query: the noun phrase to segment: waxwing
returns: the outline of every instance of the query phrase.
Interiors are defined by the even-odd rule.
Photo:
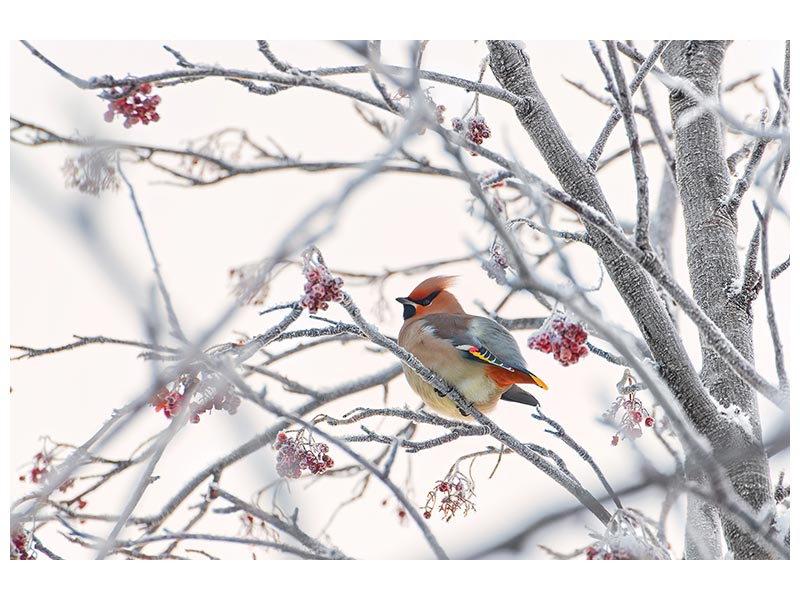
[[[534,384],[546,390],[546,384],[528,369],[516,341],[506,328],[488,318],[467,314],[453,294],[447,291],[455,277],[439,276],[426,279],[407,296],[395,299],[402,304],[404,321],[399,334],[399,344],[460,392],[462,396],[476,408],[484,413],[494,408],[500,399],[538,407],[538,400],[516,384]],[[407,366],[403,365],[406,378],[412,388],[431,409],[445,416],[459,418],[466,416],[449,397],[438,392]]]

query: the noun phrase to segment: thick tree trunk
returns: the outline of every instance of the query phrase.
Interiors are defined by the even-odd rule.
[[[753,360],[752,316],[747,302],[730,300],[728,293],[729,285],[740,276],[737,242],[737,215],[719,207],[730,192],[730,182],[723,152],[722,127],[718,116],[709,111],[681,126],[680,118],[696,108],[696,101],[687,94],[674,90],[670,96],[677,165],[676,174],[685,222],[689,274],[694,297],[698,304],[717,324],[746,359]],[[724,406],[735,404],[749,417],[754,434],[751,438],[741,428],[723,427],[718,418],[696,422],[698,429],[709,437],[716,448],[726,448],[728,458],[722,461],[737,492],[757,510],[770,499],[771,491],[767,460],[761,444],[761,427],[755,392],[733,373],[723,360],[701,340],[703,361],[700,376],[712,395]],[[662,59],[668,74],[689,80],[704,95],[717,99],[721,67],[728,42],[675,41],[665,49]],[[741,531],[722,515],[726,538],[737,558],[767,558],[762,550],[742,538]]]
[[[709,437],[716,452],[729,453],[731,440],[743,441],[734,426],[721,419],[714,406],[707,400],[705,386],[692,364],[670,317],[650,277],[635,261],[623,254],[611,240],[590,224],[585,223],[591,243],[602,260],[615,286],[631,312],[658,365],[662,377],[696,428]],[[531,71],[528,57],[515,43],[503,41],[489,41],[490,65],[495,76],[504,88],[525,100],[516,109],[518,118],[563,188],[569,195],[590,205],[607,216],[612,222],[616,222],[593,171],[575,149],[563,131],[538,87]],[[735,490],[749,499],[759,497],[764,483],[768,484],[761,475],[765,471],[748,468],[743,470],[731,470]],[[733,529],[726,528],[726,535],[738,558],[762,557],[764,553],[750,538]],[[728,374],[728,379],[739,380],[734,374]],[[754,486],[758,488],[758,495],[749,490]],[[721,385],[718,379],[714,379],[713,386]],[[687,158],[680,154],[678,161]],[[758,430],[757,418],[753,425]]]

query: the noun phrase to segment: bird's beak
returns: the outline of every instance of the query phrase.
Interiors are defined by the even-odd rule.
[[[395,299],[397,300],[396,301],[404,305],[412,305],[416,304],[407,297],[399,297]]]

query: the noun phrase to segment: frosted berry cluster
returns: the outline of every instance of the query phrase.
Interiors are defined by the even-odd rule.
[[[624,551],[615,551],[610,549],[598,548],[594,546],[589,546],[585,551],[587,560],[633,560],[635,557]]]
[[[610,407],[603,415],[603,419],[611,423],[617,424],[619,428],[612,437],[611,442],[612,446],[617,446],[622,439],[629,438],[640,438],[643,434],[643,428],[651,428],[655,426],[655,420],[636,395],[635,390],[617,397]],[[622,390],[622,386],[635,387],[636,382],[627,368],[625,374],[617,387]]]
[[[306,437],[305,430],[301,430],[293,437],[285,432],[280,432],[273,447],[277,450],[276,469],[279,476],[291,479],[298,479],[302,474],[304,470],[308,470],[312,475],[320,475],[328,469],[332,468],[334,464],[333,458],[328,455],[329,447],[323,443],[314,443],[310,437]]]
[[[231,415],[235,415],[242,401],[229,387],[222,391],[212,394],[200,401],[191,403],[189,407],[189,419],[191,423],[199,423],[202,414],[214,410],[224,410]],[[167,419],[171,419],[180,412],[186,400],[185,394],[179,390],[184,386],[180,385],[171,391],[165,387],[158,392],[151,401],[151,405],[155,407],[156,412],[162,411]]]
[[[18,478],[21,482],[27,480],[35,484],[41,483],[45,478],[51,466],[54,456],[45,449],[35,454],[34,457],[32,466],[26,475],[22,475]]]
[[[453,118],[451,122],[452,127],[455,132],[460,134],[470,141],[477,145],[481,145],[487,139],[491,136],[491,131],[489,127],[486,123],[484,117],[480,115],[476,115],[465,119],[457,118]]]
[[[555,360],[559,361],[564,367],[577,363],[580,359],[588,354],[586,343],[588,336],[581,323],[575,321],[563,314],[557,314],[547,321],[539,331],[529,337],[528,346],[545,353],[552,353]]]
[[[585,548],[585,555],[588,560],[665,560],[670,558],[669,544],[660,541],[650,525],[639,515],[630,510],[622,509],[614,513],[603,534],[593,533],[589,534],[597,540]]]
[[[232,386],[210,395],[204,400],[197,402],[193,402],[190,406],[190,422],[195,423],[199,423],[200,419],[200,415],[206,412],[211,413],[212,410],[224,410],[230,415],[235,415],[241,403],[241,398],[233,392]]]
[[[36,553],[31,549],[31,536],[21,527],[16,527],[10,534],[10,560],[36,560]]]
[[[306,279],[304,290],[305,293],[300,302],[301,306],[307,308],[311,314],[326,310],[329,306],[329,302],[338,302],[342,300],[343,296],[341,289],[343,285],[343,280],[339,277],[333,277],[324,265],[307,266],[303,272]]]
[[[446,106],[442,104],[435,105],[431,100],[433,108],[434,115],[440,125],[444,123],[445,118],[444,113],[446,110]]]
[[[57,471],[57,462],[61,462],[58,456],[61,449],[67,447],[63,444],[53,442],[50,438],[45,437],[43,443],[42,449],[34,455],[29,467],[27,466],[24,474],[19,475],[18,479],[22,482],[27,481],[34,484],[44,483],[51,472]],[[62,482],[58,489],[62,492],[65,492],[74,485],[74,478],[69,478]]]
[[[136,87],[132,86],[127,86],[110,89],[112,96],[120,96],[116,99],[109,101],[107,110],[104,116],[105,121],[111,123],[115,118],[117,114],[125,118],[123,124],[126,129],[138,123],[145,125],[159,121],[160,116],[155,108],[161,103],[161,98],[158,94],[150,95],[153,87],[149,82]]]
[[[169,419],[179,413],[184,401],[184,395],[176,389],[172,391],[165,387],[156,394],[151,401],[151,405],[155,407],[156,412],[163,411],[164,416]]]
[[[482,267],[486,272],[490,278],[496,281],[501,285],[506,284],[506,270],[509,265],[500,247],[495,247],[492,251],[490,259],[482,261]]]
[[[470,499],[474,496],[474,484],[470,479],[458,471],[443,480],[437,481],[435,486],[428,494],[426,505],[423,508],[423,515],[424,519],[430,519],[437,502],[438,494],[442,494],[438,509],[442,514],[442,518],[449,522],[457,513],[463,511],[464,517],[472,510],[476,510],[474,502]]]
[[[616,402],[620,402],[620,406],[622,410],[622,415],[620,421],[620,428],[612,438],[612,446],[618,445],[621,440],[627,437],[634,438],[639,438],[643,435],[642,427],[653,427],[655,423],[655,419],[649,415],[648,411],[637,398],[633,397],[624,398],[618,397]]]

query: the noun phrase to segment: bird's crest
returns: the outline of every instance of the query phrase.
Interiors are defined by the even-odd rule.
[[[455,276],[436,276],[427,279],[422,282],[409,294],[408,299],[415,301],[420,301],[435,292],[440,292],[451,286],[455,281],[457,277]]]

